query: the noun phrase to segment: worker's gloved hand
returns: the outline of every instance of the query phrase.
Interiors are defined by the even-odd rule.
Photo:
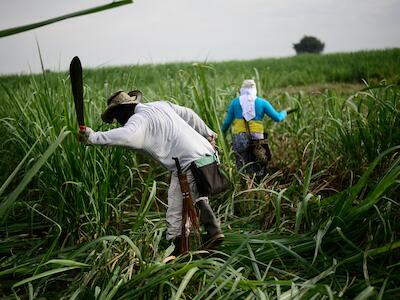
[[[85,127],[84,129],[79,131],[78,134],[78,141],[81,143],[88,144],[88,140],[90,135],[94,132],[90,127]]]
[[[216,137],[214,136],[208,136],[207,139],[210,143],[212,146],[214,150],[218,150],[217,148],[216,141]]]

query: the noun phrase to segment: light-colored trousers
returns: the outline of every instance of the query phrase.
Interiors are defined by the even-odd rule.
[[[166,217],[168,225],[167,234],[167,240],[170,240],[176,237],[181,235],[182,227],[181,228],[182,220],[182,212],[183,200],[178,177],[176,172],[172,172],[170,185],[168,192],[168,207]],[[194,204],[199,201],[202,200],[208,201],[208,197],[199,197],[197,187],[195,183],[194,178],[192,173],[188,167],[187,167],[182,171],[186,172],[187,177],[191,192],[192,197]]]

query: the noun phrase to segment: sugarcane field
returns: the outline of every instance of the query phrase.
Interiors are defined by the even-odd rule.
[[[41,44],[47,27],[55,33],[69,31],[60,25],[93,20],[118,26],[117,17],[125,9],[140,9],[142,1],[102,1],[100,6],[25,26],[0,31],[1,64],[7,65],[6,40],[38,33],[33,50],[38,70],[0,71],[0,299],[272,299],[400,299],[400,47],[322,53],[324,43],[315,51],[302,50],[302,43],[290,45],[298,54],[284,57],[209,59],[205,57],[181,61],[94,63],[94,57],[103,53],[101,49],[74,46],[60,61],[60,69],[46,69],[46,43]],[[125,51],[122,46],[112,45],[116,58]],[[156,35],[148,41],[144,36],[139,48],[155,41]],[[144,10],[151,22],[156,22],[150,11]],[[74,40],[74,35],[67,33],[63,38]],[[180,7],[189,11],[189,1]],[[227,4],[217,3],[214,11]],[[150,32],[162,29],[149,26]],[[51,17],[62,14],[53,11]],[[178,27],[176,34],[186,29]]]

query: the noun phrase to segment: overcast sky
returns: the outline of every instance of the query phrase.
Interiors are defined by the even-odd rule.
[[[8,37],[0,38],[0,74],[40,72],[40,63],[36,43],[36,39],[40,46],[46,69],[57,70],[67,70],[72,57],[78,54],[84,66],[103,66],[181,61],[212,61],[290,56],[295,54],[292,44],[299,41],[304,35],[312,35],[321,39],[325,44],[325,53],[354,51],[362,49],[378,49],[400,47],[400,0],[141,0],[137,0],[132,4],[94,14],[66,20],[33,30]],[[0,0],[0,29],[28,24],[80,10],[107,3],[112,1],[76,0]]]

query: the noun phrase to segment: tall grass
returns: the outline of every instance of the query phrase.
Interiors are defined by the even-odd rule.
[[[0,190],[0,296],[5,299],[40,297],[82,299],[306,299],[363,298],[394,299],[399,296],[399,205],[397,200],[400,170],[399,145],[399,90],[393,64],[395,50],[344,55],[308,56],[286,59],[218,64],[173,65],[115,68],[84,71],[86,120],[94,130],[106,130],[99,117],[105,105],[104,98],[117,89],[143,88],[146,101],[164,99],[193,108],[219,135],[218,142],[224,169],[233,183],[232,189],[211,201],[222,222],[226,240],[220,250],[209,254],[194,251],[167,263],[163,260],[171,254],[173,247],[165,241],[165,212],[169,173],[146,156],[119,148],[86,147],[78,143],[74,133],[77,129],[67,73],[47,73],[40,76],[1,78],[2,106],[0,110],[2,183]],[[341,80],[352,82],[367,78],[362,74],[369,74],[372,81],[388,80],[348,94],[331,90],[311,94],[303,92],[282,93],[269,99],[276,108],[299,107],[299,112],[289,116],[284,123],[274,124],[266,120],[274,159],[268,176],[260,183],[234,169],[230,135],[223,136],[219,128],[229,101],[237,95],[237,87],[245,77],[257,78],[261,94],[293,82],[300,84]],[[354,64],[347,69],[322,67],[349,59],[370,65],[361,75]],[[370,62],[375,55],[381,62],[380,66]]]

